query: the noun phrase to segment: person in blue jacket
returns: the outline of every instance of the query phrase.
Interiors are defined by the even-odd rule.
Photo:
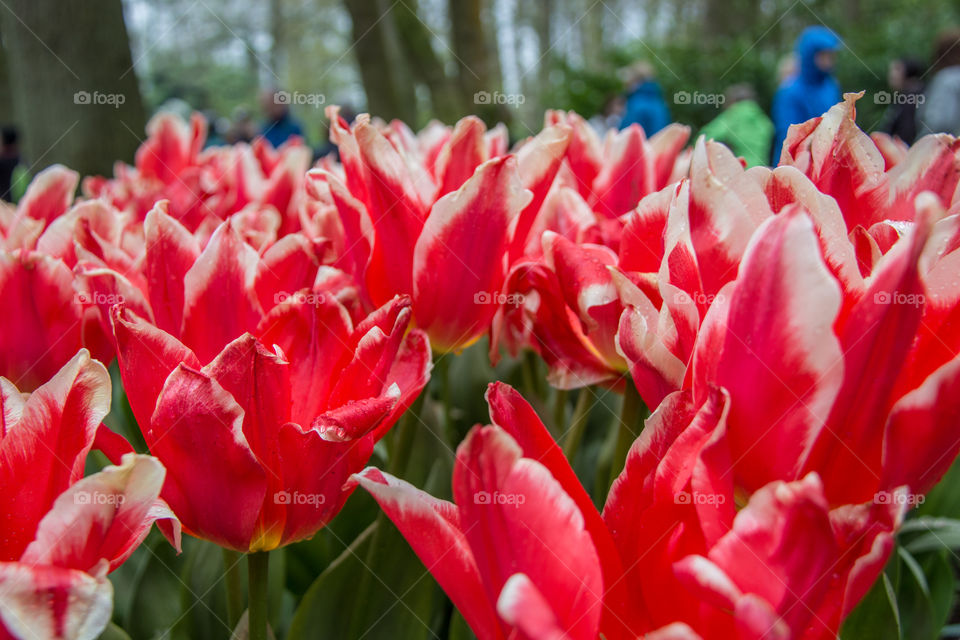
[[[783,83],[774,96],[772,117],[775,127],[775,132],[772,161],[775,166],[779,160],[782,147],[790,125],[800,123],[821,115],[841,100],[841,91],[838,83],[832,74],[834,66],[836,50],[840,47],[840,39],[828,28],[821,26],[812,26],[805,29],[797,40],[796,53],[799,64],[798,72]]]
[[[270,90],[261,93],[261,106],[266,117],[260,133],[275,149],[292,137],[296,136],[303,137],[302,127],[296,119],[290,114],[290,92]]]
[[[647,137],[652,135],[669,124],[671,117],[660,86],[655,80],[653,67],[645,61],[641,61],[634,64],[624,72],[624,79],[627,85],[627,90],[624,114],[620,123],[620,129],[624,129],[630,125],[636,123],[641,125]]]

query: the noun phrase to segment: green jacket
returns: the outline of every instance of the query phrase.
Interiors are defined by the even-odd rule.
[[[719,115],[700,130],[700,134],[727,145],[736,155],[744,157],[748,166],[769,165],[770,148],[774,130],[772,122],[754,100],[741,100],[724,109]]]

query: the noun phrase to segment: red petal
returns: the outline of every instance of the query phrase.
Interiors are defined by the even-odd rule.
[[[352,478],[372,494],[386,514],[402,533],[421,560],[454,603],[478,638],[489,639],[502,639],[504,635],[494,610],[494,605],[485,591],[469,544],[462,530],[457,507],[451,503],[438,500],[403,481],[371,467]]]
[[[81,348],[81,322],[82,308],[73,287],[73,276],[69,269],[59,260],[33,252],[19,252],[9,253],[0,251],[0,296],[6,308],[17,312],[0,314],[0,374],[12,380],[17,386],[26,391],[32,390],[53,376]]]
[[[109,623],[113,606],[113,586],[104,575],[91,576],[85,572],[57,567],[36,567],[16,562],[0,562],[0,637],[13,639],[40,638],[55,640],[96,640]]]
[[[530,195],[521,187],[515,160],[508,155],[487,162],[456,192],[443,197],[435,204],[416,244],[413,261],[413,291],[417,325],[427,331],[435,348],[442,351],[459,350],[470,344],[487,330],[497,307],[482,298],[499,294],[505,278],[505,254],[510,240],[510,229],[518,213],[529,201]]]
[[[0,513],[4,514],[0,536],[4,540],[0,560],[16,560],[34,536],[38,523],[61,493],[82,477],[87,454],[93,444],[98,426],[109,410],[111,395],[110,378],[102,364],[91,359],[87,350],[80,350],[51,380],[34,391],[22,406],[19,420],[13,425],[7,424],[5,434],[0,443]]]
[[[40,522],[35,539],[28,547],[20,561],[36,565],[48,565],[93,572],[103,560],[109,561],[109,572],[120,566],[146,537],[155,521],[163,519],[173,522],[174,543],[179,553],[180,526],[172,512],[158,497],[164,480],[165,470],[157,460],[148,456],[129,454],[120,466],[110,466],[79,481],[58,497],[52,508]]]
[[[118,354],[118,364],[128,401],[139,426],[145,437],[151,426],[151,419],[164,384],[171,372],[181,363],[193,368],[200,368],[200,363],[193,352],[169,334],[144,321],[119,304],[111,310],[112,319]]]
[[[518,572],[525,573],[537,588],[548,597],[560,627],[572,638],[596,639],[602,610],[603,583],[598,556],[579,508],[542,464],[521,456],[521,450],[514,440],[498,427],[478,427],[471,432],[458,450],[453,482],[455,500],[461,512],[461,525],[475,557],[490,601],[496,601],[510,575]],[[502,544],[502,540],[511,540],[509,545]]]
[[[758,488],[773,479],[792,479],[798,474],[801,457],[811,444],[837,395],[844,372],[841,348],[831,329],[840,308],[840,289],[821,259],[817,238],[809,218],[795,210],[769,219],[757,232],[747,250],[730,303],[721,352],[707,352],[713,340],[700,347],[702,362],[716,373],[705,377],[730,391],[731,403],[728,431],[732,457],[739,460],[737,478],[749,488]]]
[[[182,336],[183,342],[192,348],[202,362],[209,362],[229,343],[245,333],[255,330],[261,318],[261,312],[253,286],[259,259],[254,249],[244,242],[229,220],[219,226],[206,247],[184,277],[185,291]]]
[[[181,364],[168,376],[151,421],[151,430],[145,434],[149,449],[167,468],[167,476],[162,495],[189,533],[232,549],[247,551],[252,544],[266,492],[266,473],[257,461],[242,431],[244,412],[235,400],[212,378]]]
[[[176,337],[180,336],[183,320],[185,276],[200,255],[200,249],[196,240],[185,227],[168,215],[166,201],[159,201],[146,216],[143,227],[146,250],[144,262],[144,274],[147,280],[151,306],[158,327]]]

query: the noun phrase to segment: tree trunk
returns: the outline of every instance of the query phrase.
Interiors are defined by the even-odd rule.
[[[108,174],[116,160],[132,161],[135,150],[144,136],[145,118],[122,11],[121,0],[7,0],[1,26],[6,50],[15,109],[22,132],[22,147],[27,164],[34,172],[54,162],[63,163],[85,174]]]
[[[462,101],[451,81],[444,72],[444,66],[431,44],[433,35],[417,15],[417,0],[408,0],[395,6],[392,12],[403,51],[410,64],[411,71],[418,81],[426,86],[430,92],[434,115],[445,122],[450,123],[469,112],[466,104]]]
[[[388,30],[393,28],[392,17],[377,0],[342,0],[352,19],[353,49],[355,53],[367,99],[367,109],[371,114],[386,119],[399,118],[413,125],[416,119],[416,103],[412,84],[406,74],[400,52],[395,47],[396,41]]]
[[[455,54],[458,73],[458,84],[462,97],[469,102],[473,111],[490,124],[500,121],[509,121],[509,113],[507,105],[496,100],[500,93],[500,86],[494,82],[500,70],[493,67],[497,59],[488,49],[488,42],[486,26],[482,16],[483,0],[448,0],[448,7],[451,24],[452,48]]]

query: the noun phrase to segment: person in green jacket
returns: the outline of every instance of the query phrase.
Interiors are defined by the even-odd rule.
[[[749,84],[736,84],[728,88],[724,94],[724,111],[700,130],[700,134],[727,145],[735,154],[744,158],[748,166],[766,165],[770,156],[771,143],[774,131],[773,123],[756,102],[754,91]]]

